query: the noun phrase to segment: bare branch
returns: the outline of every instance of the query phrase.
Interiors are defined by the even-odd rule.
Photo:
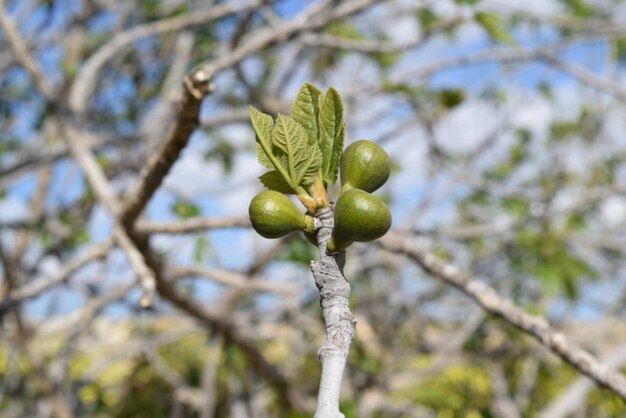
[[[99,199],[112,216],[114,224],[113,233],[117,242],[126,254],[134,271],[137,275],[143,291],[140,303],[143,307],[149,307],[152,303],[156,286],[155,274],[146,264],[144,257],[134,243],[120,221],[120,205],[95,157],[81,140],[89,136],[87,132],[78,130],[75,126],[67,125],[65,129],[67,143],[73,156],[81,167]]]
[[[513,399],[511,398],[506,377],[502,368],[498,363],[490,367],[490,371],[492,379],[493,397],[492,406],[491,408],[494,415],[499,418],[520,418],[521,415]]]
[[[34,57],[30,53],[26,43],[20,34],[18,29],[13,21],[7,14],[4,0],[0,0],[0,25],[5,33],[9,45],[16,60],[28,73],[39,91],[46,99],[51,100],[54,98],[54,91],[50,82],[47,78]]]
[[[290,21],[284,23],[279,27],[272,27],[260,29],[247,35],[245,39],[238,48],[201,66],[199,70],[211,78],[218,72],[231,67],[247,57],[279,41],[287,39],[296,34],[306,31],[318,29],[331,22],[359,12],[374,4],[378,0],[355,0],[347,2],[343,2],[326,15],[316,15],[320,10],[320,4],[315,4]]]
[[[510,47],[506,48],[498,47],[462,55],[440,59],[416,68],[408,70],[394,79],[394,83],[406,80],[415,80],[427,78],[440,71],[450,68],[496,62],[505,63],[538,60],[544,60],[574,45],[586,44],[622,36],[626,31],[625,27],[615,27],[611,26],[595,32],[587,37],[575,36],[544,45],[536,48],[516,47]],[[583,77],[577,76],[581,80]]]
[[[201,122],[201,128],[211,128],[218,127],[233,123],[249,123],[249,113],[248,109],[235,109],[219,114],[210,116]]]
[[[301,401],[290,389],[288,382],[281,372],[269,362],[252,341],[238,331],[235,325],[222,314],[206,308],[195,301],[182,295],[173,288],[168,280],[157,275],[157,283],[159,294],[169,301],[182,311],[199,320],[210,329],[219,333],[223,336],[225,344],[232,344],[238,346],[247,358],[253,368],[257,369],[261,375],[275,387],[281,401],[290,407],[300,405]],[[159,264],[149,253],[148,263],[155,267]]]
[[[139,125],[139,131],[143,140],[149,142],[162,141],[162,133],[167,131],[175,114],[180,92],[180,82],[186,74],[188,70],[191,57],[194,47],[195,39],[194,35],[189,31],[183,31],[177,35],[175,48],[171,63],[162,85],[160,93],[160,98],[156,105],[145,115]]]
[[[298,41],[307,46],[332,48],[348,50],[352,52],[371,53],[390,53],[404,51],[418,48],[434,34],[450,29],[466,21],[463,17],[456,18],[435,23],[417,39],[393,43],[386,41],[378,41],[344,38],[326,34],[318,34],[306,33],[299,37]]]
[[[202,402],[200,414],[200,418],[212,418],[217,397],[216,379],[223,350],[223,342],[221,338],[215,337],[210,340],[208,348],[209,354],[207,357],[202,376],[202,390],[204,393],[204,398]]]
[[[513,6],[519,6],[505,1],[492,0],[490,3],[496,4],[495,10],[505,14],[509,14],[518,18],[544,24],[547,24],[578,31],[587,31],[591,32],[608,28],[616,28],[623,27],[623,23],[611,21],[604,18],[596,18],[588,16],[582,17],[559,14],[549,14],[533,12],[532,10],[524,9],[522,4],[518,5],[522,7],[510,7]]]
[[[69,149],[65,144],[53,145],[42,147],[38,139],[35,145],[25,147],[19,151],[17,159],[9,167],[0,167],[0,186],[4,186],[23,174],[30,172],[32,169],[54,163],[61,159],[69,156]],[[109,145],[116,145],[132,142],[135,138],[125,137],[105,137],[101,138],[91,134],[91,139],[87,142],[86,147],[93,151],[97,151]]]
[[[197,266],[184,267],[174,268],[169,277],[173,279],[178,279],[191,276],[200,276],[214,281],[243,291],[264,292],[269,292],[293,296],[297,294],[298,288],[290,284],[272,282],[265,278],[260,278],[256,277],[252,278],[232,271],[214,268],[205,268]]]
[[[570,342],[563,334],[552,329],[545,319],[525,313],[510,301],[502,297],[492,288],[476,280],[466,273],[461,271],[456,267],[443,261],[434,255],[415,246],[409,239],[397,234],[388,233],[386,237],[378,241],[379,245],[387,250],[407,256],[418,264],[427,272],[448,284],[456,288],[471,298],[485,310],[501,318],[526,333],[532,336],[539,342],[584,374],[594,380],[598,385],[608,388],[626,401],[626,378],[621,374],[600,363],[594,356]]]
[[[176,120],[169,132],[168,136],[159,151],[152,155],[148,162],[141,172],[138,184],[130,194],[120,215],[121,222],[125,225],[132,225],[156,190],[161,184],[163,179],[180,156],[181,151],[187,144],[191,134],[198,124],[199,111],[203,96],[212,91],[213,87],[210,83],[210,78],[205,78],[203,74],[196,73],[193,84],[184,89],[184,96],[179,105],[179,109]]]
[[[114,302],[122,298],[135,288],[136,283],[130,283],[116,288],[102,295],[92,299],[87,302],[84,307],[67,315],[52,319],[39,326],[41,331],[39,335],[44,337],[48,335],[54,335],[60,332],[65,332],[71,335],[75,334],[83,327],[87,324],[104,308]]]
[[[608,78],[599,77],[594,73],[581,66],[564,59],[549,55],[544,56],[545,61],[553,67],[569,74],[583,83],[599,91],[607,93],[614,96],[621,101],[626,101],[626,89],[619,83]]]
[[[101,70],[108,61],[117,56],[127,48],[140,39],[166,32],[173,32],[197,25],[205,24],[231,14],[258,7],[261,1],[257,0],[246,4],[232,4],[231,2],[213,6],[204,11],[197,11],[187,14],[144,24],[116,34],[112,39],[102,46],[87,60],[72,86],[69,95],[69,105],[71,110],[79,115],[87,111],[87,101],[97,83],[98,75]]]
[[[221,218],[191,218],[177,221],[165,222],[152,222],[144,220],[139,220],[136,225],[137,231],[146,234],[160,233],[165,234],[173,234],[194,233],[208,230],[225,228],[250,227],[250,222],[247,216],[245,217]]]
[[[80,254],[74,259],[64,264],[64,267],[56,274],[50,277],[43,277],[35,280],[28,284],[13,290],[9,294],[0,304],[0,316],[18,304],[28,299],[34,298],[38,296],[48,289],[65,281],[74,273],[91,261],[104,257],[108,252],[112,245],[112,241],[105,241]]]

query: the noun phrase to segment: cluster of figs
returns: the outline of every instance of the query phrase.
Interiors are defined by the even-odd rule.
[[[341,193],[334,205],[334,226],[331,239],[326,245],[329,252],[343,251],[354,242],[367,242],[382,237],[391,227],[391,213],[385,202],[371,194],[382,186],[387,180],[390,174],[390,159],[387,153],[374,142],[367,140],[359,140],[348,146],[343,152],[340,167]],[[292,232],[303,231],[308,240],[317,245],[314,224],[314,213],[302,213],[292,200],[282,193],[270,190],[262,192],[254,197],[249,208],[249,215],[253,228],[264,238],[280,238]]]

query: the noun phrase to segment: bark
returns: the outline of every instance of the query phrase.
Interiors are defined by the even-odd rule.
[[[356,330],[356,319],[349,309],[350,286],[343,274],[343,269],[345,262],[345,253],[335,253],[327,254],[327,242],[330,238],[334,222],[332,208],[321,210],[316,217],[321,226],[318,232],[318,241],[320,252],[320,258],[312,263],[311,268],[314,279],[320,293],[320,302],[326,326],[326,341],[318,353],[322,368],[317,408],[314,418],[344,418],[339,409],[340,392],[342,379],[351,343],[355,336]]]

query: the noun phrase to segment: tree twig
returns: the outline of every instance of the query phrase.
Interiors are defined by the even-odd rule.
[[[65,281],[74,273],[88,263],[99,258],[103,257],[110,251],[112,241],[106,241],[96,245],[85,252],[80,254],[74,259],[65,263],[63,268],[56,274],[49,277],[43,277],[35,280],[19,288],[12,290],[6,298],[0,302],[0,316],[18,304],[26,300],[34,298],[38,296],[48,289]]]
[[[584,67],[567,60],[551,55],[547,55],[543,57],[546,62],[553,67],[568,74],[594,89],[614,96],[619,100],[626,101],[626,89],[619,83],[609,78],[600,77],[593,72],[588,70]]]
[[[327,242],[330,238],[334,224],[333,212],[331,208],[325,208],[316,214],[316,219],[321,225],[318,234],[318,243],[320,251],[320,258],[312,262],[311,269],[316,285],[319,290],[321,307],[326,326],[326,341],[318,353],[322,368],[315,418],[344,418],[339,409],[340,391],[342,379],[351,343],[356,334],[356,319],[349,309],[350,286],[343,274],[343,269],[345,262],[345,253],[337,253],[327,254]]]
[[[82,114],[87,111],[87,101],[96,85],[99,73],[106,63],[139,40],[151,36],[167,32],[172,32],[196,25],[204,24],[231,14],[257,7],[261,2],[257,0],[246,4],[236,4],[226,3],[212,7],[205,11],[192,13],[143,24],[122,32],[117,33],[114,37],[101,47],[87,60],[72,86],[69,95],[69,103],[71,110],[78,114]]]
[[[201,66],[197,71],[202,72],[211,76],[222,70],[229,68],[251,55],[281,40],[288,39],[296,34],[321,28],[331,22],[359,12],[374,4],[377,0],[354,0],[343,2],[325,16],[319,15],[321,3],[313,5],[290,21],[284,23],[279,27],[272,27],[260,29],[247,35],[238,48]]]
[[[4,0],[0,0],[0,26],[4,31],[8,43],[16,60],[29,74],[40,93],[48,100],[54,100],[54,90],[48,79],[41,69],[39,64],[29,52],[28,47],[18,30],[12,19],[7,15]]]
[[[42,147],[40,138],[36,139],[33,145],[24,146],[18,153],[16,160],[9,165],[4,167],[0,166],[0,187],[4,187],[12,181],[38,167],[49,165],[69,156],[69,150],[66,144],[61,144]],[[108,146],[132,143],[137,139],[134,137],[125,137],[127,136],[101,138],[91,134],[95,141],[86,144],[87,148],[94,151],[98,151]]]
[[[520,412],[509,392],[508,383],[501,365],[495,364],[489,367],[492,380],[493,396],[491,410],[494,416],[498,418],[521,418]]]
[[[209,355],[207,356],[202,375],[202,384],[203,398],[200,410],[200,418],[212,418],[217,400],[217,383],[216,378],[218,373],[223,351],[223,341],[218,335],[210,339],[208,346]]]
[[[164,234],[176,234],[193,233],[208,230],[224,228],[249,227],[250,223],[248,217],[234,217],[230,218],[191,218],[182,220],[167,222],[154,222],[139,220],[136,224],[137,231],[147,234],[159,233]]]
[[[347,50],[351,52],[357,52],[374,54],[375,53],[388,53],[399,52],[418,48],[424,44],[433,35],[450,29],[463,23],[465,19],[462,17],[457,17],[452,19],[443,21],[436,23],[421,36],[415,39],[396,42],[356,39],[325,34],[318,34],[306,33],[299,37],[298,41],[307,46],[312,47],[323,47]]]
[[[389,233],[377,243],[387,250],[403,255],[413,260],[427,272],[448,284],[456,288],[471,298],[486,311],[497,316],[533,337],[540,343],[601,386],[610,390],[626,401],[626,377],[601,363],[591,354],[572,343],[561,333],[551,328],[545,319],[526,313],[507,299],[499,295],[494,289],[479,281],[452,265],[445,262],[434,255],[415,246],[409,239],[398,234]]]
[[[205,277],[216,282],[232,287],[245,292],[268,292],[286,295],[295,296],[298,288],[290,284],[272,282],[267,279],[255,277],[251,278],[248,276],[231,271],[217,268],[207,268],[196,266],[188,266],[174,269],[168,276],[173,279],[195,276]]]
[[[67,144],[73,156],[82,169],[99,200],[111,215],[113,222],[113,234],[117,243],[125,252],[142,288],[143,293],[140,302],[141,306],[145,308],[150,307],[153,301],[156,285],[155,273],[146,263],[144,256],[139,249],[120,220],[120,205],[103,171],[97,162],[95,157],[81,140],[89,133],[69,123],[65,128]]]
[[[186,146],[193,131],[197,125],[202,98],[213,90],[209,75],[202,73],[194,73],[191,78],[188,78],[184,90],[183,97],[179,105],[179,109],[176,120],[170,130],[167,138],[159,150],[150,159],[142,171],[137,185],[126,202],[123,209],[120,213],[121,222],[128,227],[134,222],[156,190],[161,184],[163,179],[178,159],[182,150]]]

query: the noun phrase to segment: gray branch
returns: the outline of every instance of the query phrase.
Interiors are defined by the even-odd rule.
[[[345,253],[337,253],[327,254],[327,242],[330,238],[334,223],[333,210],[329,208],[320,211],[316,217],[321,226],[318,232],[318,241],[320,252],[320,258],[312,262],[311,269],[317,287],[320,293],[320,302],[326,326],[326,341],[318,353],[322,368],[317,408],[314,418],[344,418],[339,409],[340,390],[343,375],[351,343],[356,333],[356,319],[349,309],[350,286],[343,274],[343,269],[345,262]]]
[[[449,285],[453,286],[474,300],[482,309],[499,317],[536,339],[540,343],[601,386],[610,390],[626,401],[626,377],[622,374],[613,370],[608,366],[598,361],[593,355],[577,346],[567,339],[565,335],[551,328],[545,319],[525,312],[509,300],[499,295],[494,289],[472,277],[467,273],[460,270],[455,266],[447,263],[430,253],[417,248],[411,241],[398,234],[390,233],[378,242],[382,247],[397,254],[401,254],[413,260],[426,271]]]

